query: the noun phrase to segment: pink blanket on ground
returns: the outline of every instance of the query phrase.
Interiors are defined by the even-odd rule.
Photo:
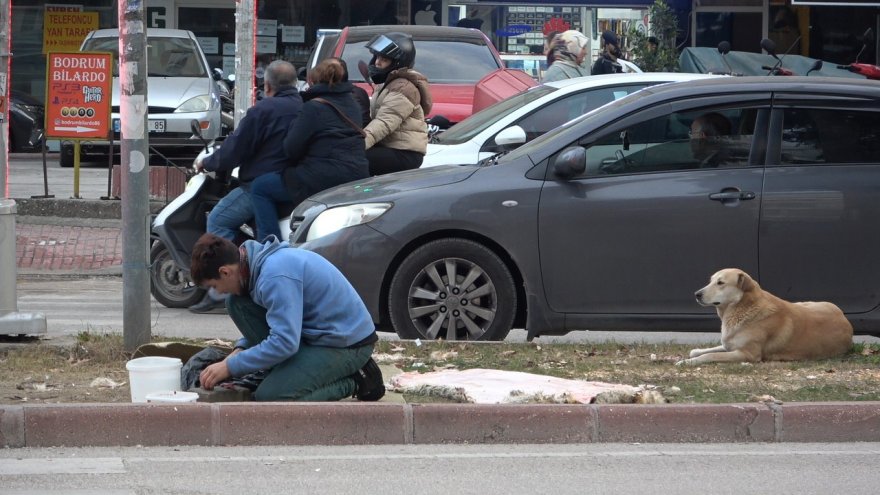
[[[454,396],[472,403],[514,403],[538,400],[545,402],[574,403],[590,403],[595,396],[606,391],[622,391],[634,393],[639,389],[628,385],[557,378],[550,376],[490,369],[470,369],[468,370],[445,370],[425,373],[407,372],[392,377],[390,383],[393,390],[400,392],[425,393],[435,390],[431,395]]]

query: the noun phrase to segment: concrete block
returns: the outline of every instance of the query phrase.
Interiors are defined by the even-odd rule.
[[[24,406],[25,442],[28,447],[73,446],[135,446],[212,445],[211,404],[152,404],[63,404],[34,407]]]
[[[13,448],[25,446],[24,421],[23,406],[6,405],[0,407],[0,448]]]
[[[475,444],[532,443],[582,443],[594,441],[593,434],[595,421],[592,406],[559,404],[533,405],[500,404],[496,405],[472,404],[412,404],[413,424],[413,443],[425,444],[436,443],[471,443]]]
[[[683,404],[649,405],[628,404],[595,406],[598,410],[598,442],[772,442],[775,438],[774,413],[763,404],[731,404],[717,405]]]
[[[215,416],[215,426],[218,430],[217,445],[361,445],[404,444],[405,420],[404,405],[373,403],[276,403],[232,403],[212,405],[219,411]]]
[[[781,441],[790,442],[880,442],[880,402],[850,402],[848,403],[803,403],[782,405],[782,426]]]

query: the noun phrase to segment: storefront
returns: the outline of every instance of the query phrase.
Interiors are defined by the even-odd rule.
[[[257,71],[273,59],[282,58],[302,67],[321,29],[336,29],[351,25],[380,24],[427,24],[474,27],[483,31],[508,60],[517,61],[522,68],[535,70],[543,58],[544,33],[553,30],[578,29],[591,38],[591,60],[598,53],[602,31],[615,31],[626,49],[627,35],[631,29],[647,29],[646,13],[653,0],[558,0],[554,1],[436,0],[256,0],[258,24],[256,30]],[[716,46],[720,40],[730,41],[734,50],[760,52],[760,40],[765,37],[773,38],[782,53],[791,46],[791,51],[841,64],[852,62],[863,46],[865,29],[871,28],[880,35],[880,9],[876,0],[667,0],[679,17],[682,28],[681,41],[684,46]],[[118,22],[118,0],[27,0],[15,0],[12,4],[12,43],[11,88],[43,99],[45,92],[45,57],[44,20],[48,6],[67,7],[97,14],[98,28],[116,27]],[[231,72],[234,65],[236,0],[145,0],[147,26],[189,29],[199,38],[212,66]],[[861,61],[877,63],[878,35],[873,43],[862,52]]]
[[[760,40],[766,37],[774,41],[780,54],[787,52],[807,56],[838,64],[849,64],[861,52],[860,61],[877,64],[878,36],[862,50],[865,43],[864,33],[869,27],[876,33],[880,32],[880,2],[861,0],[693,0],[690,28],[693,34],[688,44],[692,46],[716,46],[721,41],[729,41],[733,50],[761,53]]]

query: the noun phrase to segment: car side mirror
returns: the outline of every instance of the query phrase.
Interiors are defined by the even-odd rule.
[[[213,80],[218,81],[222,80],[223,78],[223,70],[219,68],[215,68],[213,69],[212,70],[212,76]]]
[[[504,129],[497,134],[494,140],[496,145],[501,148],[511,148],[525,143],[527,139],[525,131],[519,125],[515,125]]]
[[[561,179],[568,179],[577,175],[583,174],[586,169],[586,152],[584,148],[579,146],[564,149],[557,157],[554,163],[553,170],[555,176]]]

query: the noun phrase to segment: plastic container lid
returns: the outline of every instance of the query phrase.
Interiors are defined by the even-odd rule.
[[[174,368],[178,368],[182,366],[181,360],[177,358],[164,357],[158,356],[150,356],[133,359],[127,362],[126,365],[126,369],[130,371],[149,371],[170,369]]]
[[[158,392],[146,394],[145,398],[147,402],[154,403],[158,402],[165,403],[191,403],[196,402],[199,396],[197,393],[180,391],[170,391],[168,392]]]

